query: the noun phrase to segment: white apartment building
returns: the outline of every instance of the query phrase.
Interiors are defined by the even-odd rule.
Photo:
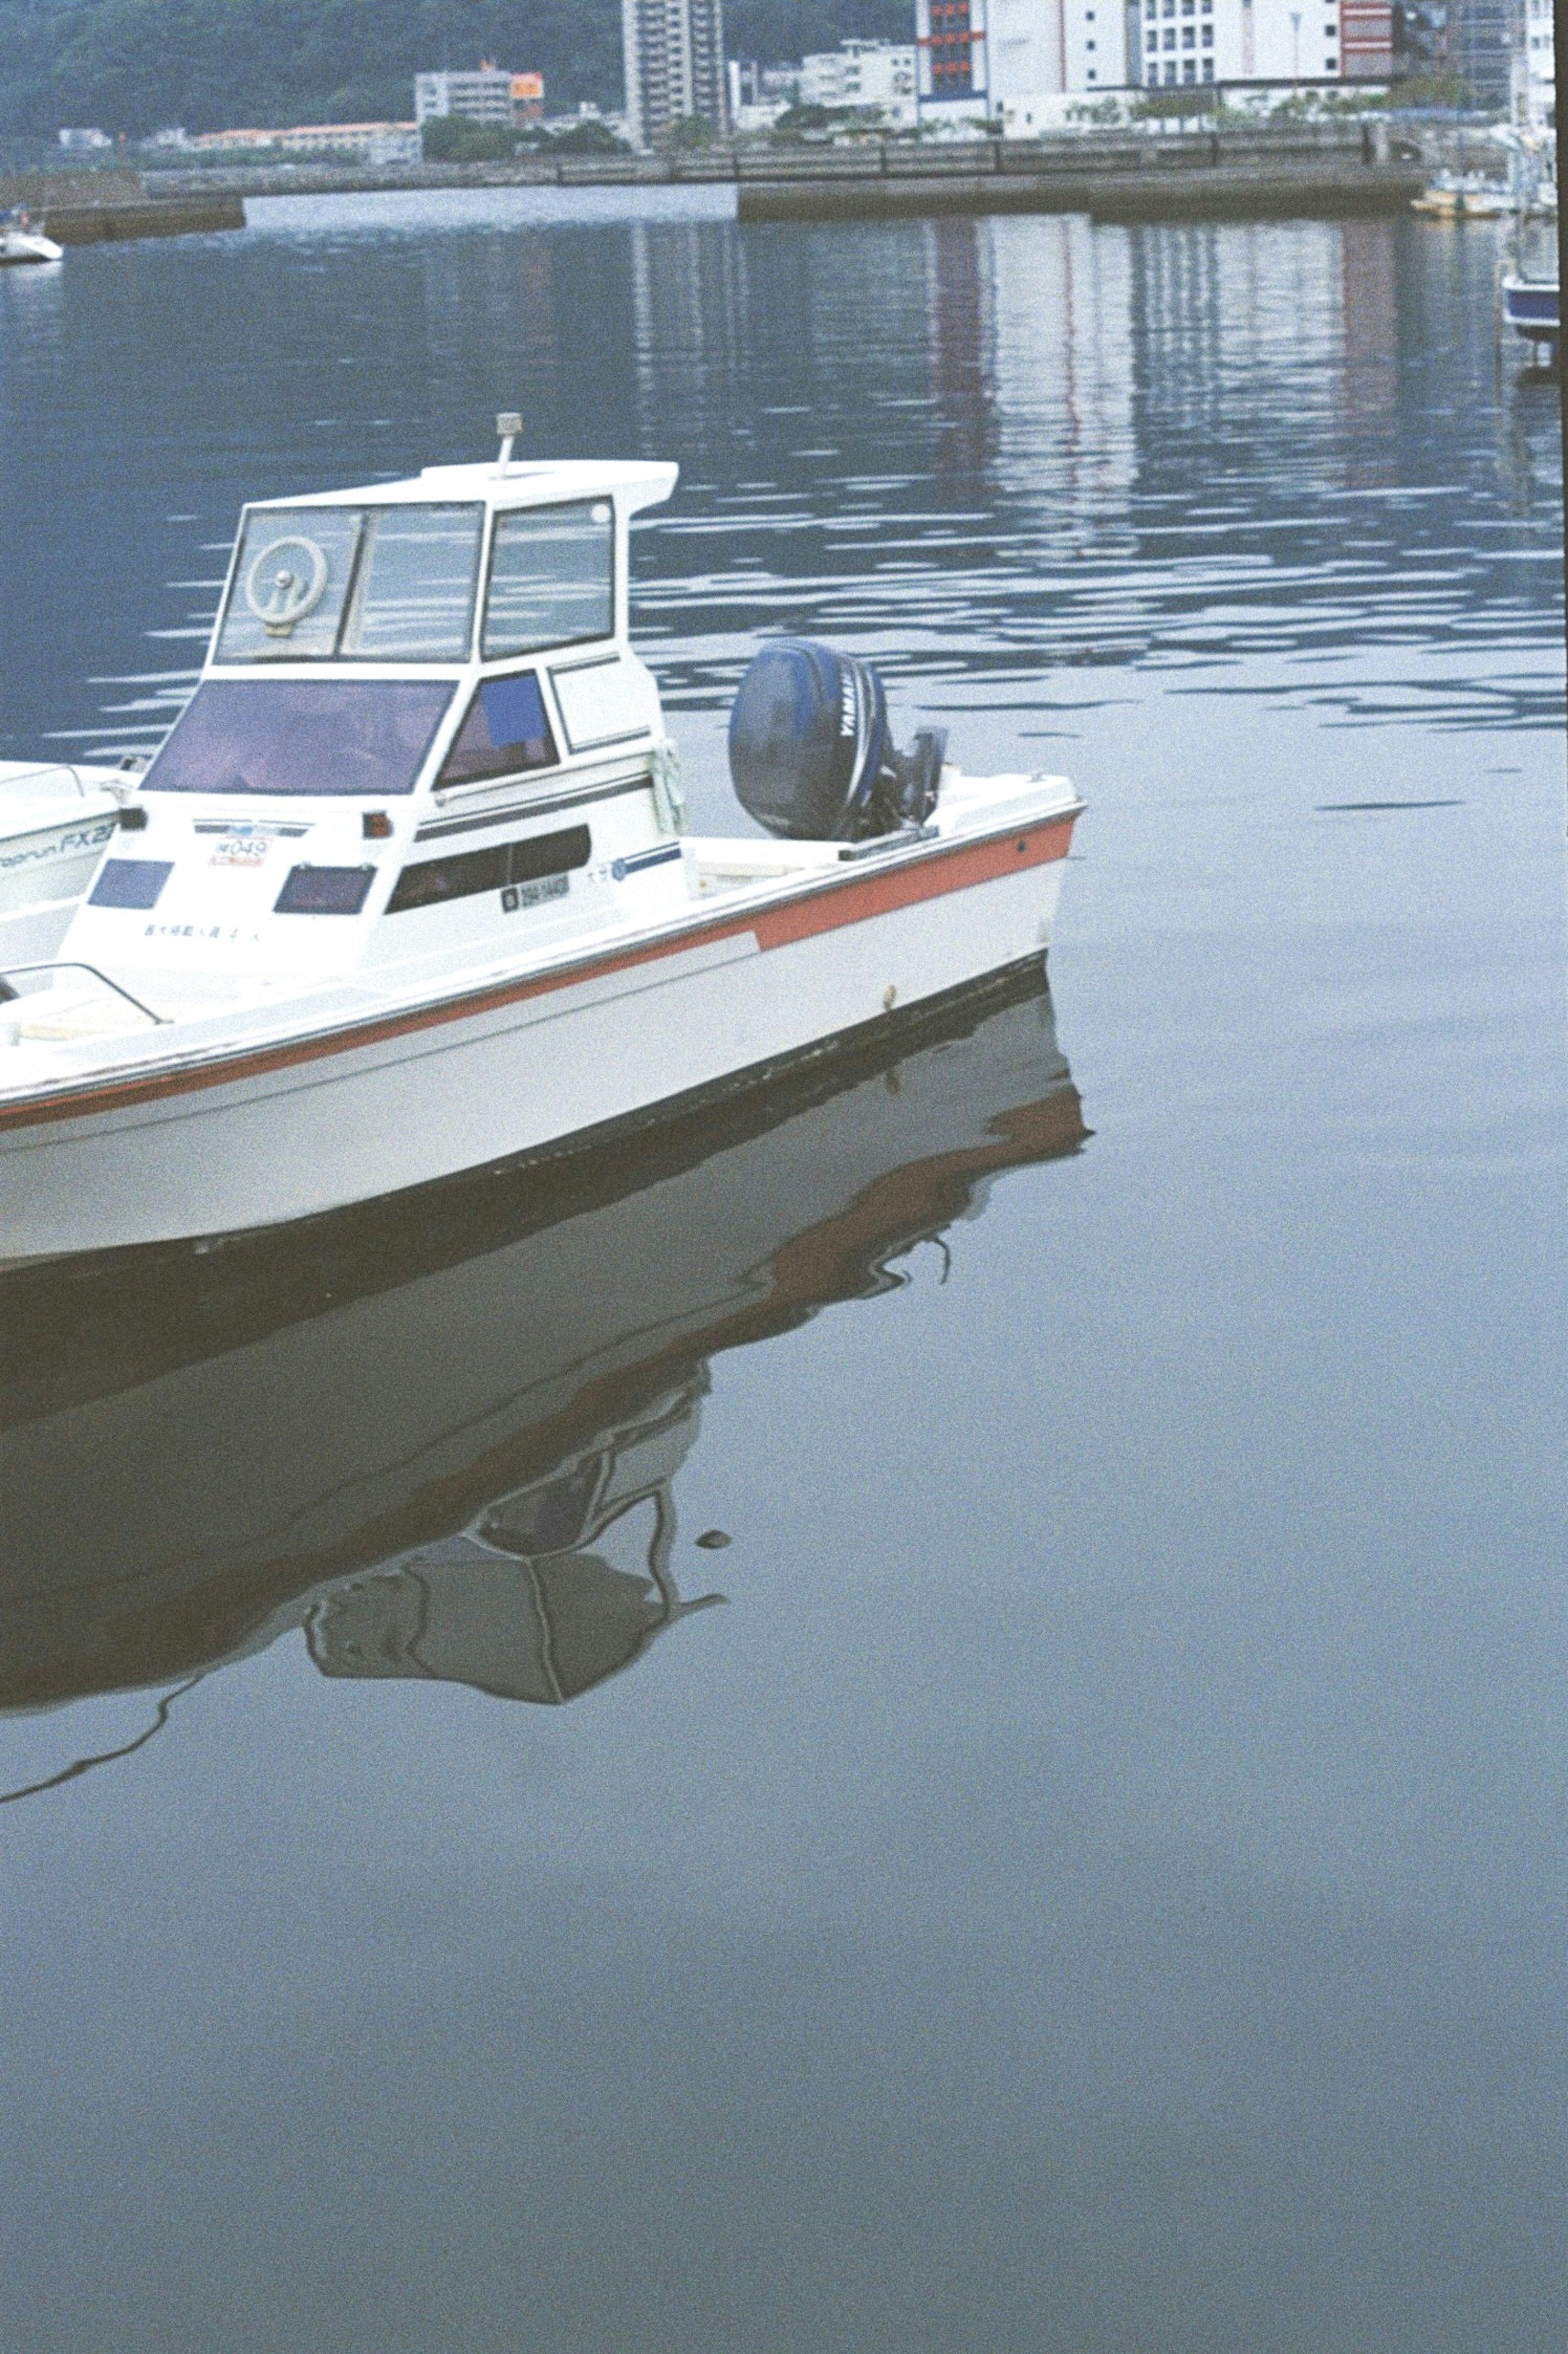
[[[1251,82],[1278,85],[1388,78],[1392,63],[1392,0],[916,0],[920,119],[928,122],[1001,119],[1009,133],[1025,134],[1064,120],[1066,100],[1079,101],[1124,89]],[[1524,0],[1542,18],[1550,45],[1552,0]]]
[[[916,112],[916,49],[912,46],[851,38],[834,51],[805,56],[800,76],[800,103],[831,108],[874,109],[894,123],[914,123]]]
[[[916,51],[920,119],[935,124],[1000,117],[1010,130],[1027,132],[1062,119],[1065,99],[1100,96],[1126,85],[1126,0],[916,0]]]
[[[455,115],[486,125],[512,128],[514,119],[511,71],[487,66],[473,71],[421,72],[415,80],[415,122],[422,126],[427,120]]]
[[[1512,81],[1512,111],[1514,120],[1523,128],[1539,131],[1554,125],[1555,111],[1554,25],[1552,0],[1524,0],[1523,20],[1517,37]]]
[[[1340,0],[1138,0],[1134,19],[1139,47],[1131,79],[1149,86],[1171,87],[1216,81],[1295,84],[1342,79]]]

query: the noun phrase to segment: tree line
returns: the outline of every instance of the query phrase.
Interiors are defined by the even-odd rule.
[[[407,0],[396,8],[384,0],[0,0],[0,132],[48,138],[61,125],[90,125],[136,139],[174,124],[194,132],[245,126],[408,118],[415,72],[442,66],[467,69],[488,56],[514,69],[542,71],[552,112],[588,101],[611,109],[622,101],[620,0]],[[729,54],[779,62],[851,37],[911,38],[914,0],[726,0],[726,30]]]

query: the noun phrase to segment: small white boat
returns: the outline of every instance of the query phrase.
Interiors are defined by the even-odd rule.
[[[33,227],[26,215],[16,217],[0,217],[0,266],[30,265],[57,263],[63,259],[63,248]]]
[[[54,958],[71,918],[117,829],[121,802],[132,779],[120,770],[78,764],[0,762],[0,970]]]
[[[418,479],[247,508],[207,661],[194,695],[120,817],[132,834],[105,859],[48,971],[8,972],[0,1016],[0,1259],[13,1261],[274,1225],[523,1156],[705,1096],[992,971],[1042,959],[1079,802],[1065,778],[1022,774],[972,779],[947,762],[934,736],[894,753],[875,673],[822,647],[782,640],[764,648],[742,684],[729,737],[737,791],[768,836],[691,837],[654,681],[628,642],[628,525],[675,486],[673,465],[513,462],[510,419],[498,463],[428,469]]]
[[[1440,172],[1421,194],[1411,201],[1414,209],[1429,215],[1452,220],[1463,218],[1498,218],[1507,217],[1513,209],[1514,198],[1506,181],[1491,178],[1480,172],[1460,173]]]

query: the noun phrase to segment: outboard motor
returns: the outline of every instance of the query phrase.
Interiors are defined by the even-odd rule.
[[[817,641],[771,641],[754,657],[741,683],[731,715],[728,739],[731,777],[738,798],[750,815],[775,836],[798,840],[853,842],[922,825],[935,806],[946,746],[945,730],[921,730],[910,753],[899,754],[891,744],[883,682],[871,667]]]

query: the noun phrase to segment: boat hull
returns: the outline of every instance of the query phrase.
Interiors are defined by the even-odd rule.
[[[1560,283],[1506,276],[1501,282],[1501,299],[1504,320],[1521,336],[1539,345],[1555,345],[1560,336]]]
[[[16,1261],[274,1225],[544,1150],[667,1108],[1045,951],[1074,819],[1058,816],[989,843],[956,844],[938,856],[847,878],[802,898],[715,920],[589,961],[348,1028],[48,1099],[0,1107],[0,1259]]]
[[[63,249],[56,242],[37,233],[16,231],[9,232],[0,231],[0,266],[37,266],[56,263],[63,259]]]

